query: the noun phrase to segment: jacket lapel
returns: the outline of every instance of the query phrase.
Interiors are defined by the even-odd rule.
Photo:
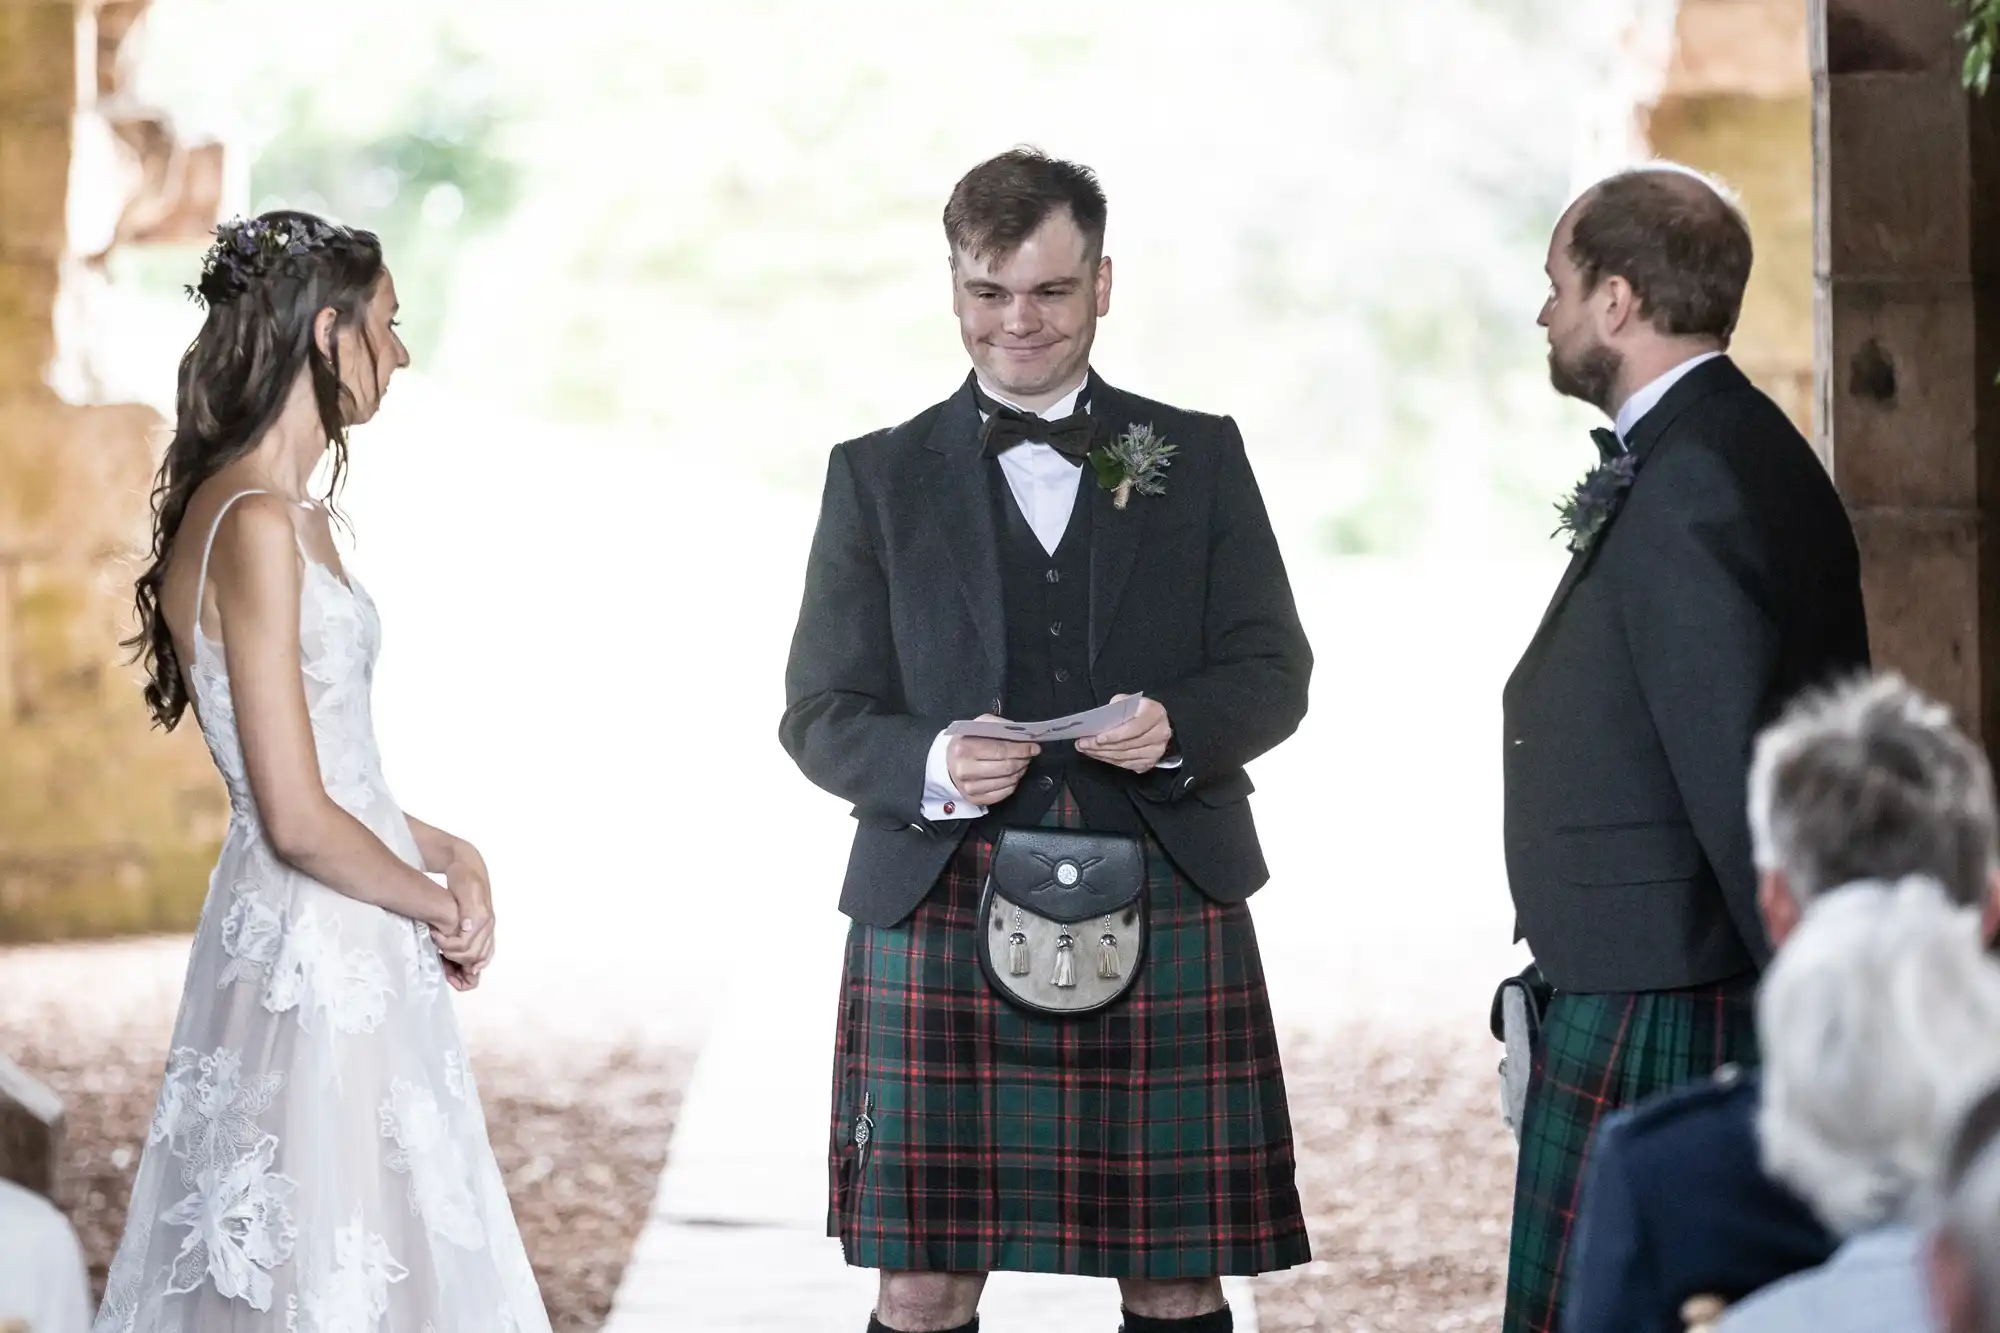
[[[1116,508],[1111,492],[1098,485],[1094,468],[1086,462],[1079,484],[1090,489],[1092,512],[1089,631],[1090,659],[1093,666],[1107,639],[1138,554],[1146,518],[1154,503],[1147,497],[1134,496],[1123,512]],[[1097,379],[1092,390],[1092,413],[1096,419],[1094,436],[1101,444],[1135,424],[1130,418],[1131,409],[1124,395]]]
[[[1641,484],[1645,464],[1679,416],[1694,404],[1714,394],[1750,383],[1726,356],[1708,362],[1688,373],[1633,428],[1626,448],[1639,462],[1633,488]],[[1573,555],[1539,624],[1523,660],[1533,652],[1547,634],[1560,609],[1586,573],[1604,538],[1601,533],[1597,542],[1582,554]],[[1630,491],[1619,504],[1629,503]]]
[[[981,439],[980,420],[969,379],[943,406],[925,444],[930,454],[925,484],[944,544],[967,607],[994,670],[1005,670],[1005,630],[998,548]]]
[[[1539,623],[1530,645],[1531,651],[1544,635],[1561,607],[1580,580],[1590,561],[1591,550],[1573,554]]]

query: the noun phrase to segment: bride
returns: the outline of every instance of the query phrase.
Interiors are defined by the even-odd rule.
[[[372,600],[335,553],[326,505],[309,494],[309,480],[330,454],[334,488],[347,462],[346,427],[370,419],[407,354],[395,329],[396,293],[376,237],[298,212],[273,212],[220,228],[194,293],[208,314],[179,368],[176,429],[155,484],[152,562],[137,583],[138,651],[148,667],[147,703],[160,726],[171,730],[191,706],[227,789],[233,815],[196,933],[164,1079],[95,1333],[200,1333],[282,1329],[290,1333],[547,1333],[549,1326],[490,1146],[447,987],[472,989],[493,955],[493,917],[485,865],[473,845],[399,811],[383,779],[369,700],[380,627]]]

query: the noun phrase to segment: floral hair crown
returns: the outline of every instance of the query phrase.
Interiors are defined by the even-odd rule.
[[[294,215],[276,218],[234,219],[215,228],[216,241],[204,255],[200,282],[184,290],[197,304],[210,307],[227,302],[247,290],[254,281],[276,275],[291,261],[325,249],[340,235],[337,228],[321,220]]]

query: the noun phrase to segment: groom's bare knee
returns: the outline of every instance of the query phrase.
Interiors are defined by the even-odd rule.
[[[877,1320],[902,1333],[933,1333],[960,1328],[974,1317],[987,1275],[983,1274],[920,1273],[882,1271],[876,1313]]]
[[[1223,1309],[1225,1303],[1219,1279],[1158,1280],[1119,1279],[1124,1306],[1130,1313],[1154,1319],[1186,1319]]]

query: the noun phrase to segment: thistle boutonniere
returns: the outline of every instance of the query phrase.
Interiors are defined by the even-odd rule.
[[[1134,424],[1109,443],[1093,449],[1088,456],[1102,489],[1112,491],[1114,508],[1125,510],[1132,493],[1157,497],[1165,492],[1164,473],[1177,449],[1154,431],[1151,424]]]
[[[1568,549],[1575,554],[1585,554],[1599,540],[1635,479],[1638,461],[1633,454],[1624,454],[1600,464],[1585,475],[1570,495],[1558,505],[1560,520],[1558,529],[1551,536],[1569,533]]]

